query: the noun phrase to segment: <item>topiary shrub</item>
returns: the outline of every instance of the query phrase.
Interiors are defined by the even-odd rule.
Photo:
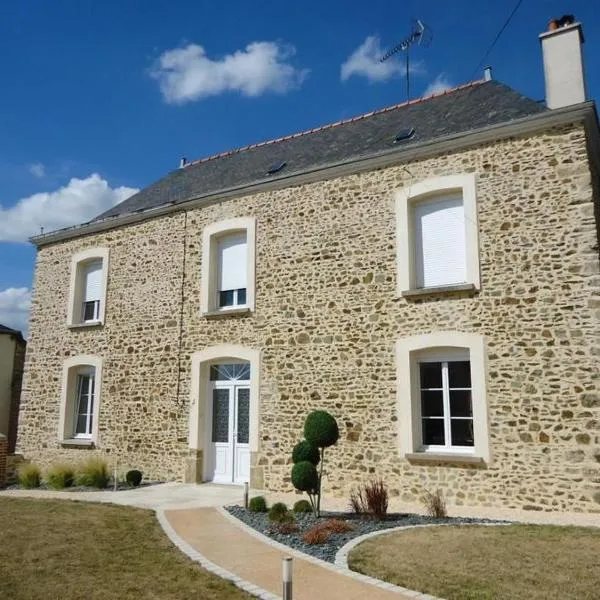
[[[271,508],[268,515],[270,521],[277,522],[289,522],[290,520],[287,506],[281,502],[276,502]]]
[[[312,512],[312,508],[310,502],[306,500],[302,499],[303,500],[299,500],[294,504],[293,508],[293,512],[296,513],[307,513]]]
[[[138,487],[142,480],[144,474],[140,471],[136,469],[127,471],[126,476],[126,480],[127,484],[133,487]]]
[[[316,467],[320,461],[320,457],[319,448],[312,444],[306,440],[301,440],[294,448],[292,452],[292,460],[294,464],[305,461],[312,463]]]
[[[17,475],[19,486],[28,489],[39,488],[41,481],[41,471],[39,467],[32,463],[23,463],[18,467]]]
[[[263,496],[258,496],[251,498],[248,505],[248,509],[252,512],[267,512],[267,502]]]
[[[71,465],[65,464],[55,464],[50,467],[46,473],[45,480],[48,486],[52,489],[58,490],[70,487],[74,484],[75,478],[75,470]]]
[[[335,418],[327,412],[322,410],[317,410],[309,414],[306,419],[304,429],[304,435],[307,441],[318,448],[325,448],[333,445],[339,440],[339,429]]]
[[[325,448],[333,445],[339,440],[339,428],[334,417],[326,411],[317,410],[310,413],[305,420],[304,429],[305,440],[295,446],[292,453],[293,466],[291,479],[293,484],[298,490],[307,492],[311,506],[316,517],[320,516],[321,490]],[[320,462],[320,471],[317,472],[316,467]]]
[[[102,489],[107,487],[110,479],[108,466],[105,460],[99,457],[91,457],[77,468],[76,481],[77,485]]]

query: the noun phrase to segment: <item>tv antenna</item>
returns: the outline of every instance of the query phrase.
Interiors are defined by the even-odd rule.
[[[426,47],[430,44],[432,36],[430,28],[425,25],[421,20],[416,20],[414,24],[411,32],[405,39],[401,41],[383,55],[380,61],[382,63],[388,60],[398,53],[405,52],[405,68],[406,80],[407,100],[410,100],[410,49],[412,45],[422,45]]]

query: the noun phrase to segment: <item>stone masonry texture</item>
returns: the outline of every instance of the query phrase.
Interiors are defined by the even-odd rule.
[[[304,418],[311,409],[327,409],[339,420],[341,435],[338,444],[327,452],[325,490],[342,496],[359,482],[382,476],[394,496],[417,502],[425,490],[441,489],[450,505],[477,505],[544,510],[600,511],[600,271],[592,182],[583,127],[572,125],[360,174],[241,197],[42,247],[38,253],[17,450],[44,467],[57,460],[78,461],[97,451],[121,468],[140,468],[148,479],[183,480],[187,456],[191,353],[219,343],[261,348],[260,443],[252,476],[270,490],[290,490],[290,453],[301,437]],[[487,384],[492,461],[486,466],[410,463],[398,456],[395,343],[401,337],[442,330],[474,332],[485,336],[487,347]],[[474,295],[439,296],[416,300],[397,298],[394,191],[426,178],[476,172],[480,247],[481,291]],[[257,217],[256,310],[252,315],[211,320],[200,316],[201,243],[203,227],[224,218]],[[93,354],[104,358],[98,449],[62,449],[57,439],[63,361],[77,354]],[[102,246],[111,248],[105,326],[69,330],[66,325],[71,256],[80,250]]]

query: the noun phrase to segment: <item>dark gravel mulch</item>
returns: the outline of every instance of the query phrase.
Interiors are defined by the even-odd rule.
[[[483,519],[451,517],[437,519],[431,517],[414,514],[402,513],[390,513],[384,520],[376,520],[349,513],[322,511],[321,519],[317,519],[310,513],[303,513],[294,515],[299,531],[285,535],[276,531],[276,525],[269,520],[267,513],[254,513],[238,505],[226,507],[229,512],[244,523],[276,541],[317,558],[333,563],[339,549],[354,538],[368,533],[398,527],[425,524],[442,524],[449,523],[454,524],[497,523],[503,521],[498,521]],[[353,530],[343,533],[334,533],[325,543],[314,545],[306,544],[302,539],[302,535],[316,523],[324,521],[329,518],[334,518],[344,520],[352,526]]]

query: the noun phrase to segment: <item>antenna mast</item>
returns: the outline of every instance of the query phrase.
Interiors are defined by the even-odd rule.
[[[407,100],[410,100],[410,48],[413,44],[428,46],[431,40],[431,35],[430,30],[421,20],[417,20],[413,26],[411,33],[405,39],[401,41],[386,53],[380,60],[381,64],[400,52],[405,52],[406,82]]]

